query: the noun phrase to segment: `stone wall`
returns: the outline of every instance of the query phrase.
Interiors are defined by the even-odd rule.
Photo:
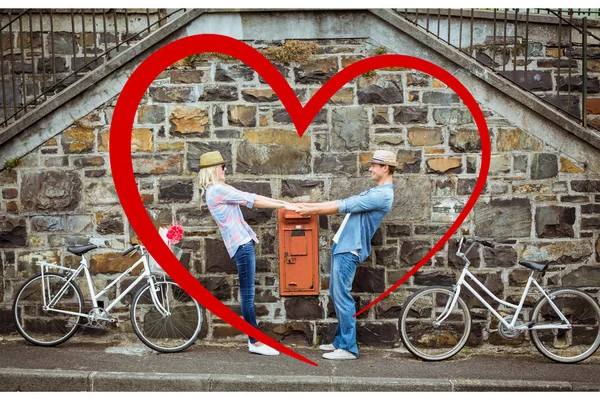
[[[390,149],[398,154],[399,168],[395,177],[395,203],[373,239],[373,254],[358,268],[352,292],[359,308],[366,305],[414,266],[446,231],[468,201],[479,172],[481,143],[468,108],[442,82],[417,71],[397,67],[366,74],[343,86],[322,110],[302,138],[298,137],[288,115],[275,94],[254,71],[236,61],[212,55],[188,57],[161,74],[149,88],[136,117],[133,135],[133,164],[143,202],[156,219],[165,225],[179,220],[185,227],[183,264],[219,299],[239,313],[239,288],[236,270],[200,195],[196,177],[199,157],[204,151],[219,150],[229,162],[229,183],[242,190],[289,200],[332,200],[355,194],[371,186],[367,162],[375,149]],[[535,126],[525,132],[481,103],[489,126],[493,152],[486,190],[459,233],[490,239],[498,246],[494,250],[478,249],[471,254],[474,273],[500,298],[514,300],[521,291],[529,272],[516,264],[520,258],[553,262],[543,282],[551,287],[564,285],[580,287],[599,299],[600,279],[600,177],[561,152]],[[2,192],[0,224],[1,277],[0,298],[0,331],[13,332],[10,314],[12,299],[22,282],[37,272],[35,261],[43,258],[73,266],[78,259],[65,251],[67,246],[86,244],[90,237],[103,237],[109,247],[91,253],[90,258],[96,286],[104,286],[136,260],[118,256],[133,233],[119,204],[112,181],[108,155],[109,130],[115,98],[23,158],[18,167],[0,173]],[[341,216],[320,217],[320,296],[280,297],[276,213],[272,210],[244,210],[244,216],[258,234],[256,305],[261,329],[286,344],[330,342],[336,320],[327,290],[329,277],[329,242],[341,222]],[[456,239],[452,239],[428,264],[385,300],[359,317],[358,340],[362,345],[394,346],[398,343],[397,320],[401,304],[412,291],[431,285],[452,285],[462,267],[456,256]],[[276,63],[303,103],[333,74],[359,59],[385,51],[366,40],[315,40],[316,52],[308,62]],[[208,314],[203,340],[240,340],[239,332]],[[500,337],[483,331],[492,323],[487,312],[474,312],[473,344],[504,343]],[[127,309],[129,295],[115,312],[123,322],[115,330],[130,331]],[[282,43],[251,42],[257,48],[277,46]]]

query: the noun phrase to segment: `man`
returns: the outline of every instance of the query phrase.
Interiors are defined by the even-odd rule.
[[[357,266],[367,258],[371,251],[371,240],[382,220],[391,208],[394,194],[393,173],[397,166],[396,155],[389,151],[379,150],[374,153],[369,171],[377,186],[359,194],[345,199],[319,203],[301,203],[296,211],[303,216],[316,215],[347,214],[333,240],[329,290],[333,302],[338,323],[335,332],[335,338],[333,343],[319,346],[321,350],[331,351],[323,354],[323,358],[334,360],[349,360],[358,358],[358,347],[356,341],[356,321],[353,316],[356,312],[355,303],[350,293]]]

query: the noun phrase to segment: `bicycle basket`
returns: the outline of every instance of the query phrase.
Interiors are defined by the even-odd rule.
[[[166,273],[161,267],[148,252],[147,254],[149,267],[152,274],[162,275],[166,275]],[[171,245],[169,247],[177,259],[180,260],[183,253],[183,251],[181,248]]]

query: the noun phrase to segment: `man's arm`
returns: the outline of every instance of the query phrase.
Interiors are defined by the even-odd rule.
[[[338,204],[334,201],[327,201],[329,202],[315,203],[300,203],[298,209],[298,213],[303,216],[316,215],[330,215],[337,214],[339,211]]]

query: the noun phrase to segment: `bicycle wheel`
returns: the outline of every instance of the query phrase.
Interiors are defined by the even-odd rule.
[[[135,295],[131,305],[130,314],[134,331],[143,343],[154,350],[161,352],[178,352],[186,349],[198,338],[202,324],[202,310],[198,303],[174,282],[168,281],[155,282],[157,306],[152,296],[152,285],[148,284],[141,288]],[[161,307],[168,313],[162,313]]]
[[[78,286],[72,281],[68,283],[63,294],[59,296],[52,310],[44,310],[43,288],[46,293],[46,302],[58,294],[69,278],[53,273],[48,273],[43,276],[44,281],[42,286],[42,275],[35,276],[24,283],[17,293],[13,305],[13,318],[18,331],[26,340],[33,344],[43,346],[54,346],[64,342],[74,335],[79,328],[80,316],[63,313],[68,312],[82,313],[84,302],[83,296]]]
[[[576,289],[569,289],[565,288],[553,291],[549,295],[556,306],[573,327],[569,329],[531,329],[530,333],[533,343],[539,352],[546,357],[552,360],[563,363],[573,363],[582,361],[591,356],[600,346],[600,308],[592,297]],[[534,325],[559,324],[564,324],[558,314],[545,296],[540,298],[534,307],[531,319]]]
[[[455,306],[448,317],[440,324],[436,326],[435,321],[443,312],[446,306],[450,304],[454,296],[454,291],[448,288],[438,287],[432,287],[417,292],[409,297],[403,307],[399,321],[400,335],[405,346],[412,354],[426,361],[437,361],[446,359],[451,357],[460,351],[466,343],[471,329],[471,319],[470,312],[465,302],[459,297]]]

